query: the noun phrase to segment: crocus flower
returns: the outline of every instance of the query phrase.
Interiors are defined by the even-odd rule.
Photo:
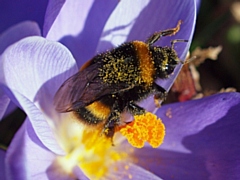
[[[239,93],[225,93],[198,100],[168,105],[160,108],[157,114],[163,121],[166,126],[166,134],[165,141],[159,150],[148,147],[139,150],[133,148],[133,155],[129,157],[141,167],[129,163],[129,162],[119,167],[124,167],[115,173],[123,179],[131,178],[138,179],[142,178],[157,179],[154,175],[143,169],[142,167],[165,179],[169,179],[173,177],[177,179],[225,179],[230,177],[230,179],[239,179],[238,175],[239,147],[238,143],[239,129],[239,124],[238,120],[239,112],[240,97]],[[38,137],[33,127],[33,123],[27,118],[24,124],[16,135],[7,152],[5,168],[7,176],[14,179],[16,175],[19,179],[28,179],[32,178],[41,179],[59,179],[70,178],[64,172],[70,168],[70,172],[80,179],[84,178],[81,169],[75,166],[74,160],[64,161],[59,160],[62,156],[58,156],[45,145],[40,141],[39,137],[43,137],[47,140],[51,142],[51,136],[47,136],[48,130],[42,123],[50,114],[45,113],[43,118],[43,113],[39,112],[38,108],[26,98],[20,94],[19,89],[12,90],[22,107],[29,106],[24,108],[28,111],[29,118],[33,119],[42,126],[42,134]],[[56,61],[54,65],[58,65],[59,59],[67,59],[60,64],[68,67],[71,57],[68,59],[65,58],[70,54],[65,48],[58,44],[54,43],[50,43],[45,40],[38,38],[38,46],[43,43],[40,49],[45,52],[44,56],[49,56],[53,53],[46,50],[57,51],[54,55]],[[46,98],[39,95],[47,93],[47,88],[53,87],[54,83],[59,77],[48,80],[37,93],[41,98],[34,100],[38,104],[48,103]],[[8,50],[6,54],[17,50],[22,52],[23,48],[27,48],[31,53],[34,47],[30,43],[33,39],[28,38],[16,44]],[[65,130],[71,135],[65,141],[74,140],[74,135],[75,123],[68,122],[62,128],[71,127],[70,131]],[[35,67],[34,71],[43,69],[54,64],[48,64],[38,63],[37,59],[30,56],[34,59],[28,61],[29,64],[41,66],[39,69]],[[49,68],[49,72],[45,69],[43,73],[50,74],[52,69]],[[32,83],[42,80],[36,77],[35,81],[30,79]],[[61,51],[53,47],[53,44],[59,46]],[[49,112],[47,107],[41,112]],[[58,52],[62,52],[60,56],[56,56]],[[35,51],[37,57],[41,54]],[[121,152],[127,152],[126,148]],[[60,161],[66,163],[61,165]],[[23,55],[26,53],[16,53]],[[123,159],[127,156],[122,155]],[[23,82],[21,81],[16,87]],[[42,73],[38,75],[42,77]],[[23,62],[22,66],[26,65]]]
[[[76,8],[76,4],[67,2],[60,12],[53,12],[53,6],[48,8],[47,15],[56,15],[54,20],[50,18],[50,25],[46,22],[45,39],[40,37],[29,37],[22,40],[9,47],[1,56],[0,84],[3,91],[12,101],[26,112],[28,117],[21,128],[17,133],[8,149],[6,154],[1,153],[1,157],[5,156],[4,170],[6,178],[11,179],[125,179],[168,179],[172,178],[181,179],[203,179],[208,177],[218,180],[227,176],[237,177],[237,163],[239,159],[237,141],[239,127],[237,122],[239,99],[238,93],[216,95],[211,97],[179,104],[164,106],[157,111],[157,115],[161,117],[166,126],[166,135],[164,143],[160,148],[154,149],[147,146],[141,149],[136,149],[132,147],[119,136],[114,139],[115,147],[108,143],[103,146],[101,136],[92,134],[86,134],[84,127],[74,120],[70,114],[60,114],[55,111],[52,101],[55,93],[63,81],[78,71],[78,67],[75,58],[79,66],[98,51],[106,50],[112,45],[118,45],[122,42],[135,39],[143,40],[154,31],[174,27],[179,19],[184,21],[180,31],[173,39],[187,39],[191,41],[195,19],[195,1],[170,1],[166,2],[152,1],[143,1],[139,3],[134,3],[123,1],[111,5],[111,11],[97,11],[101,3],[93,2],[83,10],[89,11],[80,23],[79,27],[69,26],[70,20],[62,22],[63,12],[70,12],[68,8]],[[105,21],[100,21],[103,25],[94,33],[89,32],[93,20],[92,13],[97,14],[106,13]],[[189,44],[179,44],[176,48],[180,59],[184,59],[188,50]],[[72,36],[63,37],[56,32],[62,31],[63,34],[70,29],[82,31],[81,35],[71,31]],[[169,45],[170,39],[166,37],[159,41],[159,45]],[[167,90],[170,86],[172,79],[160,82]],[[151,111],[151,100],[145,102],[145,107]],[[47,39],[63,42],[71,51],[61,44]],[[116,23],[120,20],[121,27]]]

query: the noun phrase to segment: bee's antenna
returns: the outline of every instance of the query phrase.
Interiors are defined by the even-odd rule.
[[[199,57],[195,56],[192,56],[192,57],[185,61],[182,61],[180,62],[184,65],[185,64],[191,63],[190,62],[197,59]]]
[[[197,56],[193,56],[189,58],[187,57],[189,56],[188,54],[186,59],[188,59],[184,61],[179,59],[178,58],[179,63],[181,63],[183,65],[187,64],[193,61],[194,60],[195,60],[199,57]]]
[[[182,39],[174,39],[176,40],[172,40],[171,43],[171,49],[175,49],[174,48],[175,43],[182,42],[188,42],[188,40]],[[190,62],[195,59],[196,59],[196,57],[192,57],[186,61],[183,61],[179,59],[179,62],[184,65],[185,64],[189,63]]]

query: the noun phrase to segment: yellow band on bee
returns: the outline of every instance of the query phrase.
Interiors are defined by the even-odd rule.
[[[149,53],[149,49],[147,44],[141,41],[134,41],[133,43],[137,53],[137,55],[139,58],[139,66],[141,74],[141,78],[143,82],[150,86],[153,82],[154,81],[153,76],[153,74],[155,74],[154,62],[152,58]]]
[[[91,104],[85,107],[85,108],[93,114],[96,118],[104,120],[105,119],[109,116],[111,110],[110,107],[109,107],[101,102],[100,101],[96,101]]]

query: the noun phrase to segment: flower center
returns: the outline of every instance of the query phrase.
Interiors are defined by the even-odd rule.
[[[100,179],[103,177],[111,175],[117,169],[116,162],[120,161],[129,160],[131,159],[130,155],[133,149],[128,146],[122,147],[117,141],[121,139],[117,136],[120,134],[116,133],[114,139],[107,138],[102,132],[102,128],[93,127],[89,126],[84,126],[76,121],[72,121],[68,119],[63,122],[59,128],[59,133],[62,143],[67,155],[62,157],[58,157],[57,161],[58,161],[68,174],[72,174],[73,168],[78,165],[88,178],[93,179]],[[134,116],[134,121],[124,126],[118,128],[119,132],[127,138],[129,143],[133,146],[139,148],[143,147],[146,141],[154,148],[158,147],[163,141],[165,133],[165,128],[160,119],[157,118],[157,116],[151,113],[146,113],[142,115]]]
[[[65,132],[62,132],[61,137],[61,141],[67,153],[67,155],[63,157],[58,157],[58,161],[68,174],[72,174],[72,171],[75,166],[79,166],[88,178],[93,179],[100,179],[110,174],[114,171],[114,164],[119,161],[126,159],[128,155],[127,151],[121,151],[119,146],[115,143],[113,147],[112,141],[110,138],[106,138],[101,129],[94,129],[88,126],[84,127],[80,124],[75,122],[70,121],[68,124],[64,123],[69,127],[64,126],[65,128]],[[68,128],[70,132],[66,131]]]
[[[125,152],[117,151],[116,146],[115,148],[112,144],[112,140],[110,138],[106,138],[103,134],[99,133],[96,131],[85,131],[83,134],[83,140],[82,142],[85,146],[85,155],[81,157],[81,159],[79,162],[79,166],[89,175],[94,175],[96,179],[102,177],[107,174],[112,166],[117,161],[122,160],[128,156]]]

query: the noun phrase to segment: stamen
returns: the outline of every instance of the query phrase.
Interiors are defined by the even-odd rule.
[[[134,116],[134,121],[124,126],[120,129],[121,134],[127,138],[129,143],[133,146],[137,148],[142,148],[146,140],[153,148],[156,148],[162,144],[165,134],[165,127],[161,120],[157,118],[157,116],[149,112],[142,115],[140,115]]]

